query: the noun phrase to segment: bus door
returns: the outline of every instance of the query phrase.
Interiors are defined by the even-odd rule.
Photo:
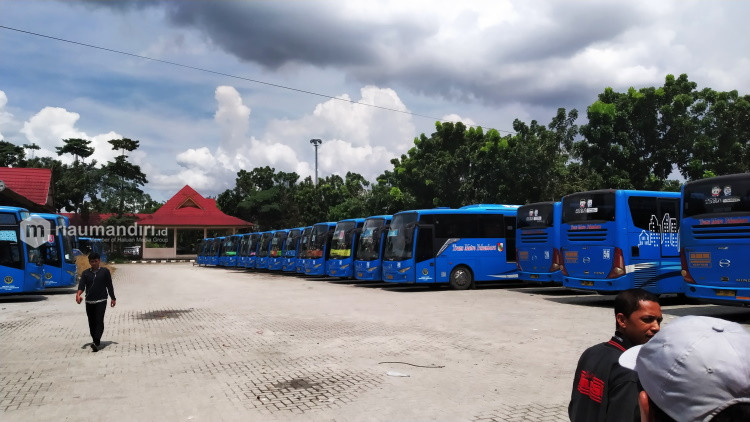
[[[660,198],[658,201],[660,225],[661,243],[661,258],[675,258],[679,257],[679,202],[679,198]]]
[[[420,224],[411,232],[416,235],[415,254],[414,258],[415,266],[415,281],[424,283],[427,282],[432,283],[436,282],[436,266],[443,268],[448,267],[447,260],[450,258],[444,254],[440,256],[440,263],[435,257],[434,240],[434,226],[430,224]]]

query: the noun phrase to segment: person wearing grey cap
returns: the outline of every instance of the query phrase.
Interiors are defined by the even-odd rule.
[[[707,421],[716,422],[750,422],[750,335],[740,324],[716,318],[696,316],[686,316],[670,322],[650,341],[644,345],[631,348],[620,356],[619,361],[622,366],[636,371],[643,389],[639,396],[641,422],[668,422],[672,421],[689,422]]]
[[[618,293],[614,302],[616,329],[615,333],[609,341],[592,346],[583,352],[576,368],[568,411],[571,422],[634,422],[639,419],[638,400],[638,381],[634,371],[621,367],[618,361],[621,354],[633,346],[644,344],[659,331],[662,315],[658,299],[654,294],[642,289],[631,289]]]

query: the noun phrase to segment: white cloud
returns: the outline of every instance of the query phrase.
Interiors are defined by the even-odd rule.
[[[62,147],[64,139],[78,138],[91,141],[90,146],[94,148],[94,153],[86,161],[96,160],[100,166],[113,159],[119,152],[113,150],[109,140],[120,139],[124,136],[113,131],[92,136],[77,128],[76,124],[80,118],[80,114],[58,107],[45,107],[24,123],[20,132],[25,135],[27,140],[40,146],[40,150],[34,153],[38,156],[45,156],[57,158],[66,163],[72,163],[74,158],[69,155],[57,156],[56,147]]]
[[[209,147],[191,148],[176,154],[176,160],[181,168],[176,174],[166,175],[154,166],[145,166],[151,187],[168,195],[187,183],[205,195],[215,195],[233,186],[237,171],[241,169],[250,170],[257,167],[270,166],[278,171],[295,172],[303,179],[314,174],[314,150],[308,140],[318,137],[324,141],[319,150],[319,177],[333,174],[344,176],[347,172],[357,172],[372,181],[390,166],[390,160],[406,151],[415,135],[415,131],[411,116],[351,102],[348,95],[341,96],[345,101],[333,99],[317,104],[311,112],[295,120],[281,119],[272,121],[261,138],[250,134],[250,122],[251,110],[234,87],[220,85],[214,93],[217,106],[214,121],[220,137],[219,145],[212,151]],[[361,98],[355,102],[377,105],[403,111],[407,109],[394,90],[367,85],[360,90]],[[471,120],[455,116],[464,121]]]
[[[8,100],[6,95],[4,91],[0,90],[0,140],[4,140],[3,130],[7,127],[10,127],[10,124],[14,122],[13,114],[9,112],[4,110],[7,104]]]
[[[467,126],[475,126],[476,122],[472,119],[471,118],[461,117],[460,115],[453,113],[454,114],[449,114],[442,117],[442,120],[452,122],[461,122],[465,124]]]

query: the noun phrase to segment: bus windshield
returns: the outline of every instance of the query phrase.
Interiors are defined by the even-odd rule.
[[[414,225],[417,221],[417,213],[406,213],[394,216],[389,229],[386,241],[384,253],[384,259],[393,261],[409,259],[412,258]]]
[[[56,236],[59,235],[56,224],[55,222],[50,221],[51,230],[55,235],[53,242],[45,242],[39,246],[39,248],[44,264],[56,267],[61,267],[60,245]]]
[[[383,219],[369,219],[364,223],[356,251],[356,260],[369,261],[378,259],[379,257],[380,242],[381,236],[379,231],[377,237],[375,234],[377,229],[384,226],[385,220]]]
[[[298,229],[294,229],[289,231],[287,235],[287,239],[285,245],[285,252],[295,251],[297,246],[297,241],[299,238],[302,231]]]
[[[585,192],[569,195],[564,197],[562,203],[562,221],[569,224],[582,222],[595,221],[615,221],[615,193],[610,191],[606,192]]]
[[[309,258],[310,240],[312,229],[311,227],[308,227],[303,230],[299,243],[299,258]]]
[[[275,232],[271,241],[270,250],[269,254],[273,257],[280,256],[280,251],[282,247],[283,241],[289,234],[285,232]]]
[[[704,214],[718,214],[741,213],[745,214],[750,213],[750,178],[745,177],[741,179],[728,178],[720,182],[715,180],[691,182],[685,185],[684,196],[684,206],[683,215],[686,217]]]
[[[273,237],[273,233],[267,232],[262,234],[260,241],[259,248],[257,254],[258,257],[267,257],[269,253],[269,246]]]
[[[554,204],[550,203],[546,203],[519,207],[517,217],[517,226],[519,229],[524,228],[539,228],[554,227],[554,222],[553,216],[554,214]]]
[[[58,231],[57,235],[61,236],[63,245],[63,258],[66,263],[75,263],[75,258],[73,252],[73,237],[71,232],[70,234],[69,228],[64,218],[60,217],[57,220],[58,227]]]
[[[22,251],[19,240],[19,229],[18,222],[15,215],[11,213],[0,213],[0,266],[22,269],[23,265]]]
[[[330,257],[338,259],[347,258],[351,256],[351,250],[353,234],[353,230],[356,226],[356,221],[346,221],[337,223],[331,244],[331,252]]]
[[[315,225],[312,230],[309,242],[308,257],[315,259],[323,257],[323,249],[326,243],[329,226],[324,224],[319,225]]]

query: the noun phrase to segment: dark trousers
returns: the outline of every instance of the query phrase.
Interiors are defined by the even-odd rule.
[[[92,304],[86,304],[86,310],[91,336],[94,344],[98,346],[100,342],[104,329],[104,318],[107,307],[107,300]]]

